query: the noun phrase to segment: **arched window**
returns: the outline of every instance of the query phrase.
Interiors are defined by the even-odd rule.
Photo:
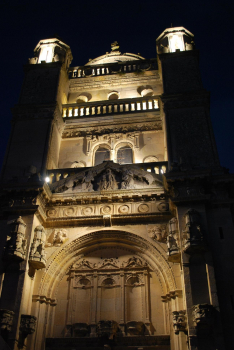
[[[119,148],[117,152],[117,163],[122,164],[132,164],[133,162],[133,155],[132,150],[130,146],[126,146]]]
[[[98,148],[95,154],[95,160],[94,164],[95,166],[99,164],[100,164],[105,161],[109,161],[110,159],[110,153],[109,149],[105,148],[102,146]]]

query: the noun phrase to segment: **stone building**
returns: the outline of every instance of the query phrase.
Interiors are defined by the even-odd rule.
[[[24,66],[25,76],[19,102],[13,109],[12,131],[1,175],[1,267],[0,342],[2,349],[53,350],[75,350],[88,348],[182,350],[231,349],[234,342],[233,222],[231,212],[233,200],[233,178],[220,166],[209,115],[209,94],[203,87],[198,66],[199,54],[195,48],[193,34],[183,27],[168,28],[156,39],[157,59],[146,59],[138,54],[121,53],[117,42],[112,43],[110,52],[90,61],[84,66],[70,67],[72,56],[70,47],[58,38],[40,40],[34,51],[34,57]]]

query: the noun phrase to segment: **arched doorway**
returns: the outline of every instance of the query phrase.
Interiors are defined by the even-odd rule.
[[[171,290],[177,289],[173,275],[164,252],[159,247],[153,246],[145,239],[129,232],[112,230],[103,230],[98,232],[92,232],[74,240],[65,247],[51,256],[47,269],[42,277],[39,289],[34,291],[38,295],[47,295],[46,300],[57,300],[52,312],[50,306],[46,313],[47,317],[47,328],[44,332],[48,338],[70,338],[83,337],[90,338],[99,336],[103,322],[107,322],[119,337],[132,336],[157,336],[161,334],[169,334],[169,327],[168,314],[162,302],[161,296],[166,294]],[[37,311],[38,318],[45,321],[45,309],[39,304],[32,308]],[[38,341],[43,336],[38,333]]]

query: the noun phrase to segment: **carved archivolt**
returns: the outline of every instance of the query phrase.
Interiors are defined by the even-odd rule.
[[[47,264],[47,267],[44,272],[41,281],[37,294],[41,295],[52,296],[54,295],[58,282],[62,279],[66,272],[75,261],[77,261],[77,257],[93,249],[97,243],[97,241],[103,248],[107,243],[109,248],[112,243],[115,247],[117,245],[122,248],[127,247],[144,257],[152,268],[161,278],[163,282],[164,294],[171,290],[176,290],[177,288],[174,276],[167,260],[166,254],[157,247],[153,246],[145,239],[129,232],[121,231],[117,231],[105,230],[107,231],[102,231],[90,233],[76,239],[70,243],[62,247],[51,256]],[[131,264],[136,264],[136,261],[132,261]]]

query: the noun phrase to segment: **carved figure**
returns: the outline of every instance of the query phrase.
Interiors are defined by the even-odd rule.
[[[10,260],[14,260],[23,261],[25,258],[26,249],[27,241],[24,239],[25,235],[26,225],[21,216],[19,216],[19,218],[10,223],[12,227],[10,237],[8,237],[7,242],[5,248],[4,259]]]
[[[186,213],[184,217],[185,219],[185,228],[183,232],[183,241],[184,251],[191,253],[198,250],[202,250],[205,248],[201,229],[199,213],[194,209],[189,209]]]
[[[178,333],[182,331],[185,332],[187,331],[187,325],[186,314],[185,310],[182,310],[178,311],[174,311],[172,312],[173,318],[173,325],[175,333],[176,334],[180,334]]]
[[[94,181],[94,176],[95,178],[96,172],[91,170],[86,174],[88,175],[85,175],[82,181],[82,191],[91,191],[93,190],[93,186],[92,181]]]
[[[60,230],[55,230],[54,232],[53,245],[58,247],[61,246],[67,237],[68,236],[67,231],[68,230],[62,229],[58,229]]]
[[[93,263],[93,264],[89,262],[89,261],[84,258],[83,257],[82,261],[79,262],[73,266],[73,269],[86,269],[84,268],[92,269],[96,267],[96,263]]]
[[[164,242],[165,241],[167,236],[166,225],[157,225],[153,227],[148,229],[148,232],[151,238],[160,242]]]
[[[21,317],[20,327],[20,331],[26,336],[35,332],[37,322],[37,318],[35,316],[27,315],[22,314]]]
[[[9,310],[4,309],[0,309],[0,329],[2,330],[11,331],[11,329],[13,322],[14,312]]]
[[[140,267],[147,266],[147,263],[146,262],[143,264],[141,259],[133,256],[134,257],[129,258],[128,261],[123,263],[122,266],[125,267],[129,267],[129,266],[133,267],[142,266]]]
[[[107,169],[105,174],[103,174],[102,179],[99,183],[99,190],[114,190],[118,188],[118,183],[116,181],[115,176],[112,172],[111,169]]]
[[[133,180],[134,175],[132,171],[131,170],[127,168],[123,168],[122,177],[121,189],[127,189],[134,188],[134,178]]]
[[[45,247],[46,235],[45,230],[43,226],[40,225],[35,228],[35,232],[33,241],[31,245],[31,248],[29,260],[30,265],[34,267],[36,269],[40,269],[45,267],[46,265],[46,256]]]
[[[202,330],[206,331],[211,329],[214,321],[214,308],[212,305],[208,304],[198,304],[194,306],[193,307],[193,318],[194,324],[198,331],[202,331]]]
[[[167,238],[168,256],[169,256],[168,260],[174,262],[179,262],[180,260],[180,251],[178,245],[177,226],[177,220],[176,218],[172,218],[169,222],[168,226],[168,230],[169,232]]]

